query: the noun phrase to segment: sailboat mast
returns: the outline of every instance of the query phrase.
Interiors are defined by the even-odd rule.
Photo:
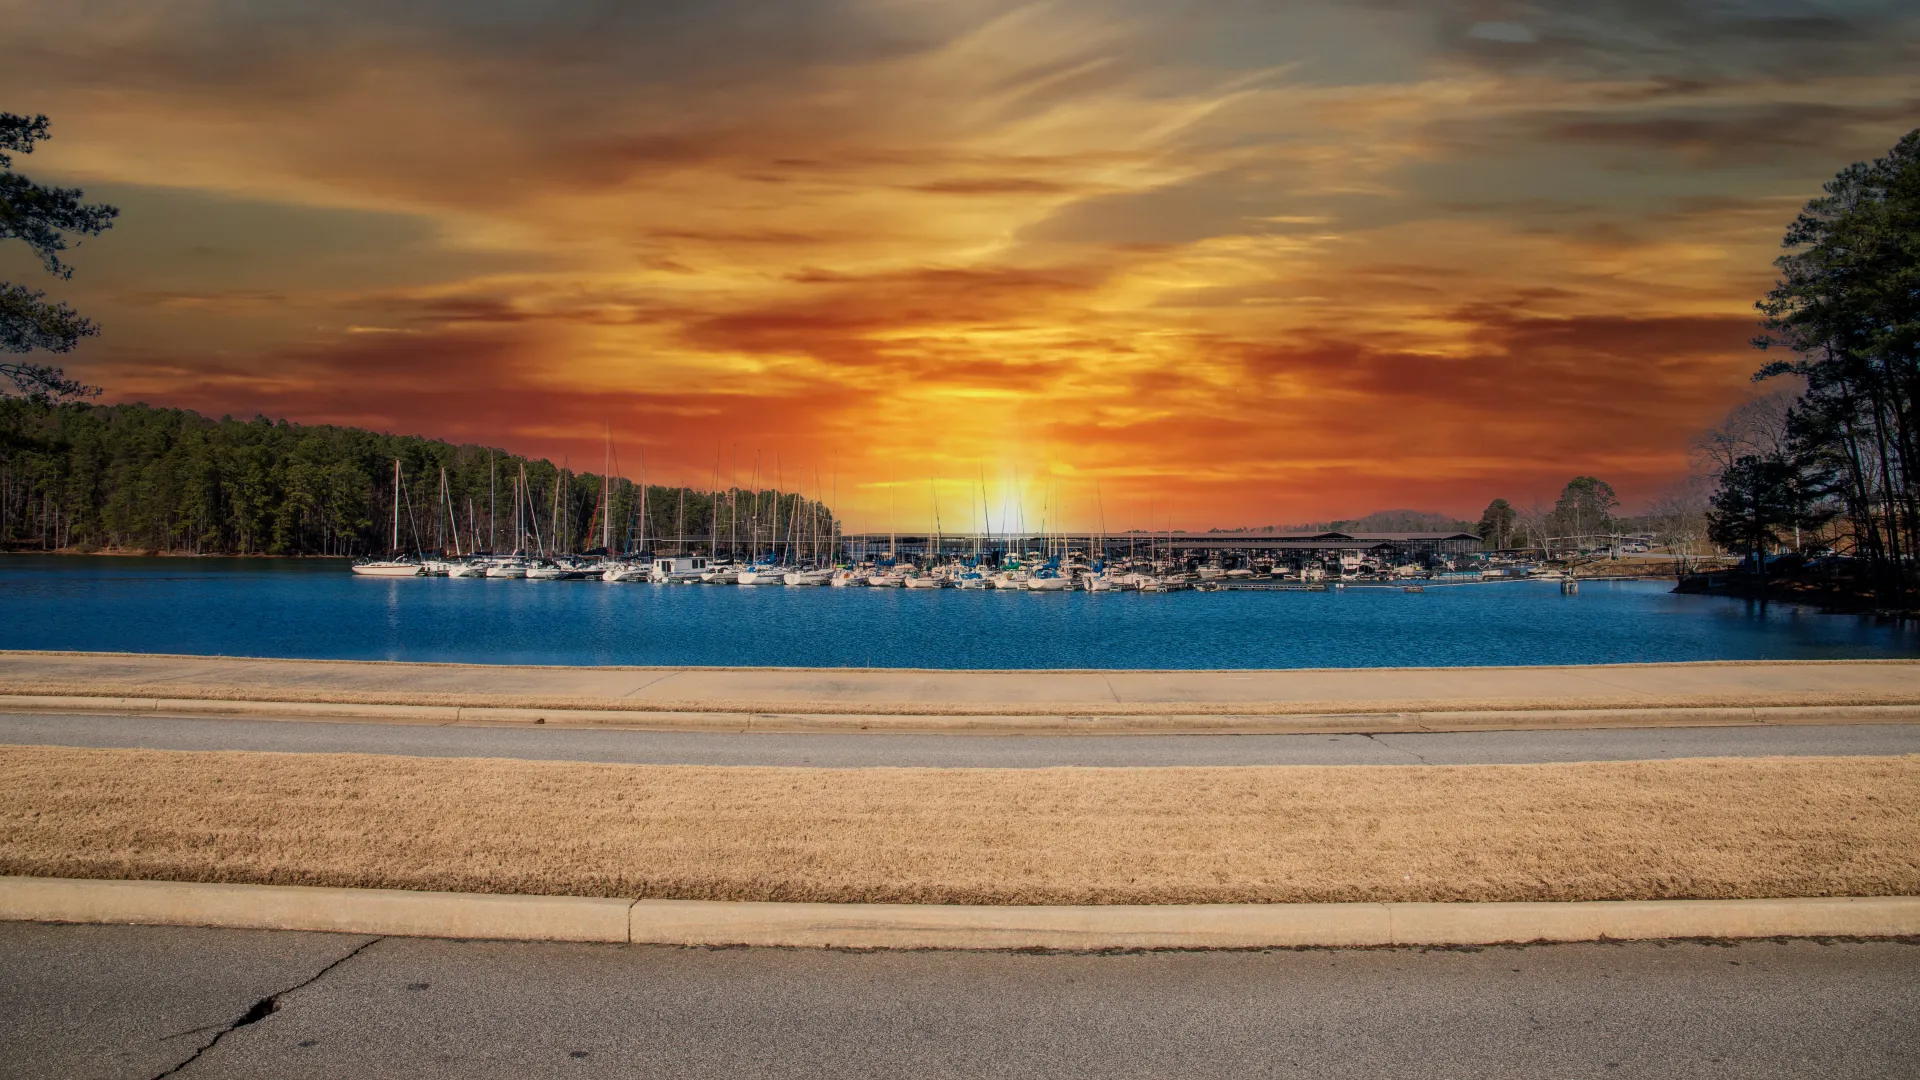
[[[751,512],[752,549],[750,562],[757,562],[761,554],[758,546],[760,538],[760,522],[759,515],[761,496],[761,451],[756,451],[750,485],[754,488]]]
[[[396,456],[394,470],[394,494],[393,511],[392,550],[397,556],[399,552],[398,539],[398,525],[400,494],[401,466],[400,460]]]
[[[606,556],[611,557],[611,446],[610,423],[606,426],[603,472],[603,494],[601,512],[603,528],[603,538],[602,549]]]
[[[564,469],[556,473],[551,503],[549,536],[552,543],[553,554],[557,556],[560,552],[560,509],[561,505],[560,492],[565,473]]]
[[[497,549],[497,537],[495,523],[496,514],[495,505],[497,478],[494,452],[489,450],[489,538],[488,547],[490,553]]]

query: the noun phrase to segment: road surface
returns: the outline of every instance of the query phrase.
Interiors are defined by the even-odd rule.
[[[758,950],[471,942],[186,928],[0,924],[0,1077],[601,1077],[1256,1077],[1368,1078],[1879,1077],[1920,1075],[1920,942],[1566,945],[1459,950],[1326,950],[1096,955]]]
[[[325,753],[344,752],[436,757],[479,757],[654,764],[840,767],[956,767],[975,768],[1414,764],[1518,764],[1563,761],[1650,760],[1714,756],[1898,755],[1920,753],[1920,725],[1843,725],[1664,728],[1351,735],[1093,735],[763,734],[218,719],[143,716],[0,713],[0,744]]]
[[[1511,764],[1562,761],[1647,760],[1709,756],[1875,756],[1920,753],[1920,725],[1827,725],[1321,735],[996,736],[903,734],[758,734],[253,720],[249,719],[0,713],[0,743],[157,749],[367,753],[435,757],[483,757],[652,764],[848,767],[1116,767],[1317,764]]]

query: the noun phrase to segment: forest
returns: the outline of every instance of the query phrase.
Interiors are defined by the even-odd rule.
[[[716,491],[638,483],[615,475],[608,493],[602,476],[491,448],[336,426],[204,417],[192,411],[136,404],[98,405],[0,398],[0,545],[12,549],[255,555],[360,556],[385,553],[394,546],[395,461],[399,461],[399,550],[412,552],[499,551],[595,552],[609,539],[615,553],[684,545],[693,537],[764,548],[778,528],[782,543],[831,534],[837,526],[825,503],[759,487]]]

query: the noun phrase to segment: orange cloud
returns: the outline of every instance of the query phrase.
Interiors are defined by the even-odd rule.
[[[1133,6],[1086,2],[872,5],[850,0],[662,6],[544,5],[538,15],[449,3],[397,10],[352,0],[299,15],[194,7],[136,11],[81,0],[21,13],[0,99],[54,116],[56,140],[22,164],[126,205],[120,225],[79,252],[68,298],[106,325],[72,365],[119,397],[415,431],[594,461],[605,422],[639,462],[697,481],[735,447],[841,476],[840,503],[854,527],[932,511],[900,493],[933,482],[959,506],[985,478],[989,505],[1058,491],[1074,527],[1135,524],[1234,525],[1342,516],[1398,504],[1473,514],[1490,498],[1539,499],[1575,472],[1604,474],[1633,504],[1680,474],[1687,438],[1748,391],[1752,313],[1785,222],[1835,168],[1893,142],[1920,94],[1901,57],[1920,39],[1915,16],[1744,14],[1724,6],[1642,5],[1629,24],[1553,2],[1494,20],[1476,5]]]

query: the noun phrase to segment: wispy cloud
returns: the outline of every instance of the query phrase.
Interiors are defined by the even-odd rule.
[[[1885,149],[1920,109],[1920,17],[1900,4],[1556,3],[1191,4],[720,0],[700,5],[74,2],[13,9],[0,102],[54,115],[56,139],[24,164],[127,205],[120,227],[80,251],[69,297],[107,325],[75,363],[117,396],[446,434],[542,453],[585,452],[609,419],[660,468],[710,469],[715,446],[779,449],[790,460],[837,463],[855,521],[882,511],[886,481],[1019,470],[1102,486],[1111,509],[1173,498],[1188,524],[1301,519],[1414,503],[1469,514],[1490,497],[1535,498],[1573,470],[1606,472],[1631,500],[1683,468],[1686,437],[1747,391],[1752,307],[1787,219],[1836,167]]]

